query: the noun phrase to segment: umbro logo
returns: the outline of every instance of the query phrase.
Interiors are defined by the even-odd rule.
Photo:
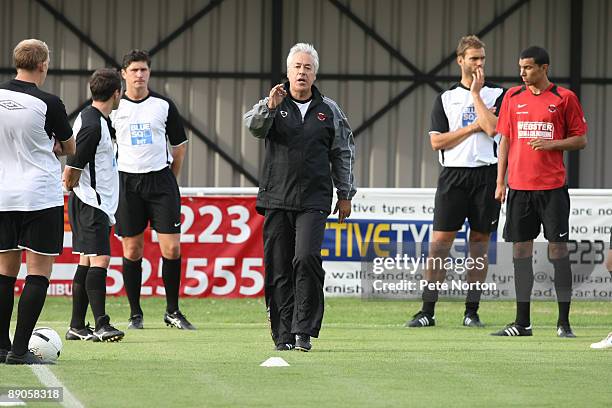
[[[280,113],[283,118],[286,118],[288,116],[288,112],[286,111],[281,110]]]
[[[16,110],[25,109],[27,108],[18,103],[14,101],[10,100],[0,100],[0,107],[2,107],[8,110]]]
[[[518,104],[517,107],[518,109],[522,109],[522,108],[527,106],[529,104]]]

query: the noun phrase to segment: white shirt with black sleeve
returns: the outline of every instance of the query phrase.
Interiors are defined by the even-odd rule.
[[[169,166],[173,160],[170,147],[175,147],[187,142],[182,120],[175,105],[170,99],[150,90],[149,95],[144,99],[136,101],[130,99],[124,95],[117,109],[110,115],[116,131],[118,152],[117,158],[119,171],[130,173],[147,173],[157,171]]]
[[[33,83],[13,79],[0,85],[0,211],[36,211],[64,205],[61,178],[61,164],[53,152],[54,140],[66,141],[72,137],[72,131],[63,102],[56,96],[42,91]]]
[[[103,211],[109,217],[109,225],[115,224],[115,214],[118,205],[119,181],[114,145],[114,131],[110,119],[105,118],[103,114],[93,106],[89,106],[82,111],[76,119],[73,128],[76,138],[76,154],[68,158],[66,166],[82,170],[78,184],[74,187],[73,191],[82,202]]]
[[[437,96],[432,110],[431,119],[430,135],[451,132],[470,125],[476,120],[477,116],[470,90],[461,84],[457,83]],[[482,131],[471,135],[452,148],[439,150],[439,163],[445,167],[479,167],[497,163],[497,149],[500,136],[491,137]],[[499,115],[505,90],[499,86],[486,82],[479,93],[487,108],[495,107],[495,115]]]

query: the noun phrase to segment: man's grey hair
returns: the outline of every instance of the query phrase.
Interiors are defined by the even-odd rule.
[[[318,54],[316,50],[313,45],[306,43],[297,43],[291,48],[287,57],[287,70],[288,70],[293,56],[298,53],[305,53],[310,55],[313,59],[314,71],[315,75],[317,74],[319,66],[319,59]]]

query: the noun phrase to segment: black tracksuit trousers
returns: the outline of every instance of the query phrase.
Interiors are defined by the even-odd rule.
[[[295,334],[305,334],[318,338],[324,312],[324,303],[323,288],[325,273],[322,267],[321,249],[328,213],[316,210],[299,212],[273,209],[266,210],[264,230],[265,296],[270,315],[272,336],[276,345],[286,343],[295,344]]]

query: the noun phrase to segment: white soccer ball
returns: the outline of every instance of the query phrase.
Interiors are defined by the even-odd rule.
[[[62,347],[62,342],[60,337],[56,331],[47,327],[35,328],[29,342],[29,350],[46,362],[54,362],[59,358]]]

